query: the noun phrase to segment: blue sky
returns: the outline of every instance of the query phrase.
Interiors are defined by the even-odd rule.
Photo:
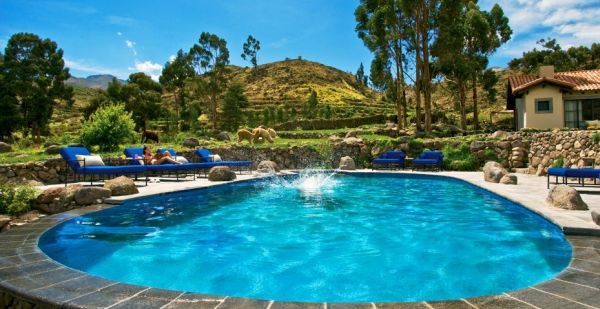
[[[362,61],[367,66],[373,57],[356,36],[354,14],[358,0],[276,0],[176,1],[118,1],[110,0],[48,1],[0,0],[0,48],[4,48],[10,35],[19,32],[32,32],[55,41],[64,51],[64,58],[74,76],[85,76],[93,74],[112,74],[124,79],[132,72],[142,71],[156,78],[160,73],[162,66],[180,49],[187,51],[196,41],[201,32],[206,31],[222,36],[228,43],[231,64],[246,65],[240,56],[244,40],[250,34],[260,40],[259,64],[301,56],[305,59],[316,61],[354,73]],[[495,54],[490,65],[504,67],[509,60],[534,47],[537,40],[549,36],[557,38],[561,46],[587,45],[600,40],[600,2],[587,0],[499,0],[514,30],[513,39]],[[488,10],[496,1],[482,0],[479,6]]]

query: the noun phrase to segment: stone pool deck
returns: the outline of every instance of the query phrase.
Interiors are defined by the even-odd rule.
[[[39,237],[43,232],[61,222],[91,212],[107,208],[113,205],[90,206],[43,218],[37,221],[0,234],[0,307],[19,306],[26,308],[30,305],[45,308],[223,308],[228,308],[600,308],[600,237],[571,235],[569,234],[586,234],[597,235],[598,226],[593,225],[589,211],[569,211],[550,208],[543,203],[547,193],[546,178],[519,174],[519,184],[514,186],[484,183],[481,173],[441,172],[431,174],[459,178],[477,185],[522,204],[546,217],[562,227],[573,247],[573,257],[568,268],[556,277],[540,284],[520,290],[496,295],[442,302],[341,304],[335,303],[292,303],[199,294],[151,288],[112,281],[93,276],[67,267],[52,260],[39,250],[37,243]],[[188,190],[215,185],[204,178],[196,181],[151,183],[132,198],[183,190]],[[600,190],[581,195],[592,209],[600,209]],[[256,178],[252,175],[240,175],[238,181]],[[107,202],[118,204],[126,198],[113,198]]]

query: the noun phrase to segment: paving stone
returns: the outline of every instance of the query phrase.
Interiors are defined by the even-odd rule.
[[[474,305],[478,308],[487,309],[517,308],[526,308],[530,309],[535,307],[522,302],[505,295],[496,295],[494,296],[488,296],[468,299],[467,301]]]
[[[377,303],[375,304],[376,308],[381,309],[426,309],[430,308],[424,303],[426,302],[421,302],[419,303]]]
[[[132,298],[117,304],[110,308],[120,309],[125,308],[159,308],[170,303],[182,293],[180,292],[166,290],[150,288]]]
[[[322,309],[326,306],[322,303],[314,303],[294,302],[275,302],[271,305],[270,309]]]
[[[101,289],[96,292],[79,297],[69,301],[69,304],[89,308],[101,308],[110,306],[133,296],[146,288],[141,286],[137,286],[123,283],[119,283]]]
[[[596,249],[587,247],[583,248],[574,248],[573,253],[573,258],[598,262],[600,262],[600,249]]]
[[[328,309],[373,309],[373,304],[371,303],[328,303],[327,306]]]
[[[53,261],[47,260],[41,260],[43,261],[34,262],[27,264],[12,267],[0,268],[0,281],[7,281],[16,278],[30,275],[29,276],[55,269],[62,267]]]
[[[210,309],[214,308],[222,302],[225,297],[221,296],[206,295],[190,293],[185,293],[174,300],[163,308],[168,309]]]
[[[573,269],[567,269],[558,276],[557,278],[567,281],[584,285],[600,289],[600,274],[596,274],[588,272],[585,272]]]
[[[600,307],[600,290],[596,288],[587,287],[572,283],[570,283],[553,279],[535,286],[535,288],[557,295],[567,298],[567,299],[582,303],[587,305],[596,307]]]
[[[219,309],[224,309],[243,308],[254,309],[263,308],[267,308],[270,302],[269,301],[249,299],[239,298],[226,298],[224,302],[219,306]]]
[[[427,302],[427,304],[436,309],[472,309],[474,308],[464,301],[460,300],[456,300],[458,301],[445,301]]]
[[[587,260],[572,259],[571,262],[570,267],[573,268],[585,271],[597,273],[600,273],[600,261],[596,262]]]
[[[91,293],[115,283],[98,277],[83,275],[83,276],[68,280],[41,288],[33,290],[31,293],[37,298],[42,299],[49,299],[56,303],[60,303],[77,298],[85,294]]]
[[[512,296],[516,298],[524,301],[540,308],[549,309],[571,309],[590,308],[583,305],[540,291],[530,288],[518,291],[509,293]]]

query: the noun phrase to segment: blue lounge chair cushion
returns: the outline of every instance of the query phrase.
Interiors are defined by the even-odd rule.
[[[405,155],[403,151],[399,150],[395,150],[393,151],[388,151],[382,154],[377,158],[372,160],[372,163],[375,164],[386,165],[395,164],[399,165],[404,166],[405,160]]]
[[[444,156],[442,152],[438,151],[426,151],[422,153],[411,163],[416,166],[437,166],[441,167],[443,164],[443,158]]]
[[[97,175],[104,174],[104,175],[111,174],[140,174],[145,172],[146,170],[144,166],[139,165],[137,166],[128,165],[124,166],[88,166],[79,168],[77,172],[79,174],[93,175]]]
[[[216,166],[216,164],[210,163],[186,163],[184,164],[171,164],[149,165],[145,165],[146,171],[178,171],[193,170],[204,169]]]
[[[204,162],[214,163],[217,166],[248,166],[252,165],[252,161],[213,161],[213,158],[211,157],[212,153],[210,150],[203,148],[198,148],[200,149],[196,149],[196,155]]]
[[[600,170],[598,169],[586,168],[572,168],[566,170],[565,175],[566,177],[587,178],[600,178]]]
[[[177,155],[175,150],[170,148],[159,148],[158,150],[157,148],[157,153],[161,153],[161,154],[167,151],[169,152],[172,157],[176,157]]]
[[[80,167],[80,165],[76,157],[78,155],[89,155],[91,154],[87,148],[83,147],[64,147],[59,150],[62,157],[66,160],[68,165],[70,166],[73,171],[77,171]]]
[[[562,176],[562,177],[566,176],[566,172],[571,168],[558,168],[554,167],[556,168],[548,168],[547,170],[547,174],[551,176]]]
[[[372,163],[379,164],[403,164],[405,160],[395,159],[377,158],[373,160],[372,159]]]
[[[143,148],[125,148],[124,151],[123,150],[125,156],[131,158],[130,164],[133,165],[141,165],[139,161],[135,159],[135,158],[137,154],[138,158],[142,158],[143,156]]]

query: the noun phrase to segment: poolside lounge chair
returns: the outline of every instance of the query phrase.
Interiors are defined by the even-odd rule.
[[[156,165],[146,164],[143,163],[142,159],[135,159],[137,158],[143,158],[143,148],[125,148],[124,151],[125,156],[131,158],[131,165],[138,166],[142,166],[149,172],[157,173],[161,175],[165,173],[174,173],[177,180],[179,180],[180,172],[184,172],[193,171],[194,179],[197,172],[201,170],[205,170],[215,166],[214,164],[200,163],[192,163],[176,164],[168,163]],[[176,152],[172,149],[160,149],[156,151],[162,153],[165,151],[169,151],[173,157],[176,157]]]
[[[382,154],[377,158],[372,160],[372,169],[375,169],[376,165],[377,166],[398,167],[404,169],[405,165],[405,153],[400,150],[394,150],[392,151],[388,151]]]
[[[562,184],[569,185],[568,178],[577,178],[578,180],[577,184],[585,187],[585,179],[589,178],[594,180],[594,185],[596,185],[597,181],[600,177],[600,169],[586,168],[548,168],[547,173],[547,187],[549,190],[550,182],[550,177],[553,176],[555,177],[555,184],[559,184],[558,178],[562,176]]]
[[[412,168],[415,169],[424,168],[422,169],[428,168],[434,170],[434,169],[441,170],[443,166],[443,159],[444,155],[439,151],[423,151],[417,158],[412,161]]]
[[[237,167],[240,173],[246,167],[250,172],[252,169],[252,161],[221,161],[215,160],[215,157],[211,151],[207,149],[203,148],[198,148],[195,152],[201,162],[212,163],[218,166],[222,166]]]
[[[91,157],[86,157],[92,155],[86,147],[64,147],[59,150],[62,158],[66,160],[67,164],[76,176],[83,175],[83,181],[85,181],[86,175],[90,175],[90,184],[92,184],[94,179],[92,176],[100,176],[137,175],[142,175],[146,176],[146,169],[140,165],[134,166],[130,165],[126,166],[105,166],[101,160],[102,165],[89,165],[94,161],[98,161]],[[65,174],[65,187],[67,184],[68,174]],[[146,185],[148,181],[148,177],[145,177]],[[87,163],[86,160],[90,160]],[[96,164],[99,162],[93,162]]]

